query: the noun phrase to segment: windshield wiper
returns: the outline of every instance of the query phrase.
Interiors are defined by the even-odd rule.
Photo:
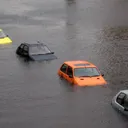
[[[90,77],[94,77],[99,76],[101,75],[93,75]]]
[[[41,54],[35,54],[38,55],[48,55],[52,53],[47,53],[43,54],[39,53]]]
[[[88,76],[84,75],[86,76],[78,76],[81,77],[90,77],[92,76]]]

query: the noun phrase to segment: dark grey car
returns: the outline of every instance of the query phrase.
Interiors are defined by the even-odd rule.
[[[39,42],[38,42],[34,44],[23,43],[17,48],[16,53],[17,54],[21,56],[30,60],[37,61],[41,61],[50,60],[57,59],[57,58],[54,54],[54,52],[51,52],[49,48],[44,44]]]
[[[111,103],[114,108],[115,108],[125,115],[128,115],[128,90],[123,90],[119,91],[116,95],[117,96],[113,96],[115,97],[113,98]]]

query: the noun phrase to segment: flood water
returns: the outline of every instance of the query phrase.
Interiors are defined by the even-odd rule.
[[[0,7],[0,28],[2,28],[6,34],[10,36],[13,41],[12,45],[4,45],[0,46],[0,127],[3,128],[75,128],[86,128],[84,127],[93,128],[128,128],[127,118],[122,116],[111,107],[110,103],[113,96],[121,89],[127,89],[128,81],[127,77],[128,71],[128,19],[127,15],[128,9],[128,2],[125,0],[78,0],[74,1],[58,0],[24,0],[20,1],[16,0],[1,0]],[[108,88],[93,87],[79,88],[74,88],[70,86],[66,82],[59,79],[57,75],[57,70],[64,61],[69,60],[78,60],[84,59],[93,63],[105,74],[105,78],[108,83]],[[22,42],[26,42],[37,41],[38,39],[48,45],[51,50],[55,52],[55,54],[59,59],[47,62],[25,62],[24,59],[18,57],[15,53],[16,49]]]

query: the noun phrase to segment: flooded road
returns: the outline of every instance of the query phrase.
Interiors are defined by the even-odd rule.
[[[127,119],[123,117],[112,108],[110,104],[112,97],[121,89],[126,89],[128,84],[127,76],[128,72],[128,19],[127,15],[128,9],[128,2],[123,0],[79,0],[72,2],[61,0],[24,0],[20,1],[14,0],[1,0],[0,9],[0,28],[2,28],[6,34],[10,36],[13,41],[11,45],[0,46],[0,127],[3,128],[43,128],[86,128],[84,127],[93,128],[97,127],[100,128],[127,128],[128,126]],[[70,86],[65,82],[60,80],[57,75],[57,71],[61,64],[66,60],[76,60],[85,59],[97,65],[101,71],[105,74],[105,78],[109,84],[107,88],[74,88]],[[23,42],[37,41],[38,40],[45,42],[54,52],[58,59],[53,61],[40,63],[36,62],[26,62],[15,54],[16,48]]]

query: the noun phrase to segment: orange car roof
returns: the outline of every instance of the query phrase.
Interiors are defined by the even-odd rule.
[[[72,68],[76,68],[89,67],[97,67],[95,65],[87,61],[79,60],[75,60],[77,61],[69,61],[63,62],[66,64],[72,67]]]

